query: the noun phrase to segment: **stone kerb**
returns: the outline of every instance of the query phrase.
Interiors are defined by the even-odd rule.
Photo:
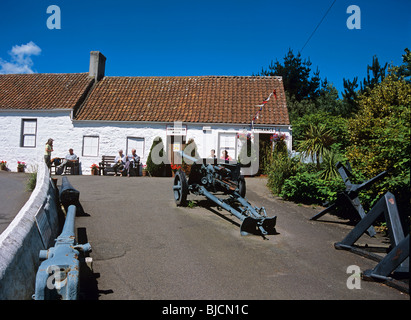
[[[7,228],[0,236],[0,300],[25,300],[30,299],[35,289],[35,281],[37,270],[40,264],[39,257],[39,251],[43,249],[47,249],[51,242],[55,239],[59,224],[57,210],[58,200],[56,190],[50,178],[49,170],[44,162],[39,164],[38,169],[36,186],[29,199]],[[45,222],[41,223],[39,217]]]

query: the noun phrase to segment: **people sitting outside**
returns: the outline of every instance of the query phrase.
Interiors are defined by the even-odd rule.
[[[78,158],[76,154],[75,155],[72,148],[69,149],[69,155],[68,153],[62,161],[61,164],[56,167],[57,171],[56,169],[57,172],[62,172],[61,175],[64,175],[65,173],[65,169],[68,165],[69,166],[72,168],[74,167],[74,163],[78,160]]]
[[[226,161],[227,162],[232,160],[232,158],[228,155],[228,151],[226,150],[225,149],[222,153],[222,155],[220,159],[222,159]]]
[[[140,157],[137,155],[136,150],[137,149],[132,149],[131,152],[131,154],[127,156],[127,161],[125,165],[124,170],[126,170],[127,174],[127,177],[130,177],[130,172],[133,171],[137,171],[137,176],[138,174],[139,167],[140,161]]]
[[[115,158],[114,163],[110,165],[113,167],[115,174],[115,176],[120,175],[124,172],[124,168],[126,163],[127,162],[126,157],[123,153],[123,150],[119,150],[118,153],[119,153]],[[119,171],[120,173],[117,172]]]
[[[216,164],[217,162],[217,157],[215,153],[215,149],[211,149],[210,151],[210,155],[207,157],[206,162],[208,164]]]

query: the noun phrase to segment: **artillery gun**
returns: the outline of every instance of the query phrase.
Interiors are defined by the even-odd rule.
[[[241,167],[246,166],[236,162],[213,159],[196,159],[180,151],[180,155],[191,163],[191,168],[188,180],[183,170],[178,170],[175,175],[173,188],[175,203],[179,206],[187,206],[187,194],[191,193],[204,196],[235,216],[242,221],[240,228],[241,235],[254,234],[259,234],[263,235],[271,234],[275,234],[276,216],[272,217],[268,217],[264,207],[259,208],[251,205],[245,198],[246,188],[245,180],[241,173]],[[221,199],[212,193],[221,192],[225,195],[229,198]]]

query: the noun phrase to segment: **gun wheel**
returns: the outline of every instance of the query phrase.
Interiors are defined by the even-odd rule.
[[[238,181],[238,187],[240,196],[244,198],[246,193],[246,184],[245,180],[243,176],[241,176]]]
[[[175,174],[174,181],[173,189],[175,202],[177,206],[185,206],[187,205],[188,185],[187,180],[185,174],[182,170],[178,170]]]

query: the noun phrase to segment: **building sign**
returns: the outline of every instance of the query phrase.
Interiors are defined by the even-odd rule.
[[[179,152],[181,150],[181,146],[180,143],[174,143],[173,146],[173,152]]]
[[[50,243],[49,242],[51,238],[52,240],[51,228],[48,216],[48,212],[45,208],[46,202],[46,200],[39,209],[35,216],[35,221],[41,237],[43,244],[46,248],[48,248]],[[49,195],[48,198],[49,200]]]
[[[167,136],[185,136],[187,132],[187,128],[186,125],[167,125],[166,128],[166,132]]]
[[[261,133],[272,134],[277,133],[277,131],[275,127],[254,127],[253,132],[257,133]]]

